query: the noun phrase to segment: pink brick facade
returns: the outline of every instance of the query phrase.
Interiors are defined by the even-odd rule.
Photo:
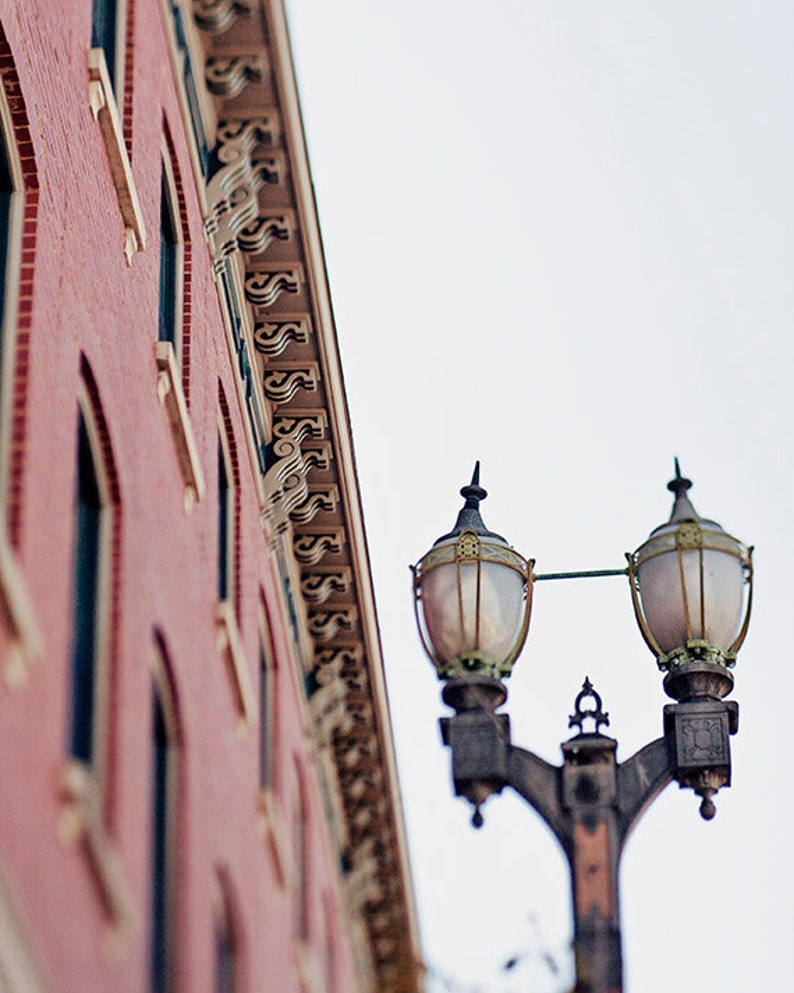
[[[0,67],[23,200],[9,240],[17,301],[4,337],[4,603],[0,640],[5,666],[0,704],[0,975],[9,988],[81,993],[150,990],[154,690],[159,678],[173,737],[168,835],[170,920],[167,989],[179,993],[233,989],[250,993],[353,993],[373,989],[408,993],[421,987],[413,913],[376,637],[343,400],[334,365],[319,364],[320,402],[298,397],[298,410],[325,417],[325,462],[313,450],[297,468],[308,501],[318,484],[339,494],[334,508],[282,512],[273,445],[289,401],[260,388],[270,360],[258,352],[243,377],[216,273],[220,257],[262,272],[269,250],[217,252],[204,234],[212,211],[179,81],[170,0],[126,0],[116,91],[122,150],[127,153],[146,245],[135,249],[119,188],[121,151],[110,146],[103,110],[92,112],[89,82],[91,0],[0,0]],[[68,755],[79,402],[91,422],[106,494],[100,643],[95,708],[96,761],[83,779]],[[288,137],[299,127],[290,94],[279,4],[250,4],[270,40],[267,114],[278,114],[298,227],[292,267],[322,274],[320,253],[312,250],[312,214],[300,197],[303,148]],[[158,360],[160,197],[164,156],[172,173],[181,244],[177,385]],[[219,447],[221,437],[232,466],[231,618],[218,620]],[[305,279],[299,310],[313,323],[312,340],[334,342],[322,281]],[[309,576],[291,548],[341,532],[337,555]],[[301,595],[332,575],[352,575],[351,603]],[[319,664],[331,650],[359,660],[342,682]],[[377,813],[354,806],[364,781],[388,800]],[[257,396],[269,463],[258,462],[251,410]],[[229,931],[232,985],[217,972],[223,926]],[[260,655],[270,656],[269,701],[260,706]],[[261,736],[270,742],[268,784],[262,785]],[[326,616],[333,607],[347,625],[339,642]],[[259,302],[252,328],[282,305]],[[197,500],[186,475],[197,468],[205,485]],[[235,26],[201,43],[226,44]],[[204,89],[205,124],[213,124],[211,99]],[[185,402],[181,414],[170,402],[180,388]],[[194,59],[202,32],[191,26]],[[380,864],[384,844],[397,863]],[[224,4],[230,19],[246,5]],[[185,422],[194,446],[186,456]],[[245,392],[258,375],[253,402]],[[356,749],[370,757],[359,769]]]

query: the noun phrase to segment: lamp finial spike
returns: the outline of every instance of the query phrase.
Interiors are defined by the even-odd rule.
[[[471,481],[468,486],[464,486],[460,491],[466,502],[465,509],[478,510],[480,502],[487,497],[487,491],[480,486],[480,461],[476,460]]]
[[[681,474],[679,459],[676,455],[674,459],[674,466],[675,476],[667,485],[668,490],[674,494],[675,499],[670,521],[686,520],[695,520],[699,518],[687,495],[687,491],[693,486],[692,481]]]

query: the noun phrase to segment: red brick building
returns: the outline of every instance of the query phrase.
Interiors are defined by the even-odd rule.
[[[423,984],[377,628],[343,386],[283,10],[277,0],[0,0],[0,235],[3,254],[0,404],[0,782],[0,988],[15,993],[117,991],[164,993],[415,993]]]

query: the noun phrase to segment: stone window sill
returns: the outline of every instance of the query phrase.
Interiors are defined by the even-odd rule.
[[[106,64],[104,51],[101,47],[88,50],[89,104],[93,117],[99,123],[105,143],[119,207],[125,227],[124,238],[124,248],[127,264],[131,266],[132,256],[145,248],[146,235],[142,212],[132,173],[131,165],[124,140],[122,127]]]
[[[227,600],[218,602],[216,609],[217,635],[217,648],[226,661],[238,715],[237,737],[242,739],[257,722],[257,717],[254,694],[241,636],[232,603]]]
[[[193,432],[177,366],[173,345],[169,342],[157,341],[155,354],[158,372],[158,394],[160,401],[166,408],[176,447],[179,464],[185,487],[184,496],[185,511],[189,512],[198,500],[204,499],[205,491],[205,482],[198,455],[198,450]]]
[[[273,791],[268,788],[262,788],[259,792],[257,805],[258,813],[258,827],[260,835],[268,845],[272,854],[278,880],[282,888],[286,888],[291,877],[286,836],[282,818],[278,809]]]
[[[13,552],[3,536],[0,540],[0,609],[5,616],[10,632],[11,638],[4,665],[5,682],[11,688],[16,688],[24,683],[32,665],[42,657],[43,641],[35,616],[33,606],[28,589]]]
[[[120,937],[131,921],[131,905],[127,887],[118,859],[106,830],[102,815],[100,796],[95,777],[90,767],[76,760],[68,760],[63,767],[60,780],[62,804],[59,827],[60,836],[65,845],[80,845],[96,883],[105,912],[115,934]]]

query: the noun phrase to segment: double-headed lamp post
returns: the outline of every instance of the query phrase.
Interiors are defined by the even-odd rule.
[[[416,614],[423,645],[444,684],[442,698],[456,713],[441,720],[443,742],[451,748],[454,791],[474,804],[473,825],[482,826],[481,806],[488,797],[510,785],[540,814],[558,839],[568,858],[572,880],[577,993],[621,993],[622,972],[617,869],[626,838],[640,815],[672,779],[701,796],[700,813],[707,821],[715,815],[713,795],[731,781],[729,738],[738,729],[738,704],[724,699],[733,688],[732,668],[748,627],[752,588],[752,549],[697,514],[687,496],[691,482],[681,476],[677,460],[675,478],[668,485],[675,498],[670,521],[656,528],[635,552],[627,554],[627,569],[534,575],[534,560],[523,559],[502,537],[487,530],[478,509],[487,492],[479,486],[479,462],[470,484],[460,491],[466,501],[454,525],[413,568]],[[543,580],[626,574],[640,631],[664,674],[664,691],[677,702],[663,707],[663,735],[623,762],[616,762],[617,742],[600,731],[609,723],[599,696],[587,678],[577,696],[569,725],[577,733],[562,744],[563,764],[558,767],[511,743],[509,716],[495,712],[508,696],[502,679],[509,676],[528,634],[533,584]]]

